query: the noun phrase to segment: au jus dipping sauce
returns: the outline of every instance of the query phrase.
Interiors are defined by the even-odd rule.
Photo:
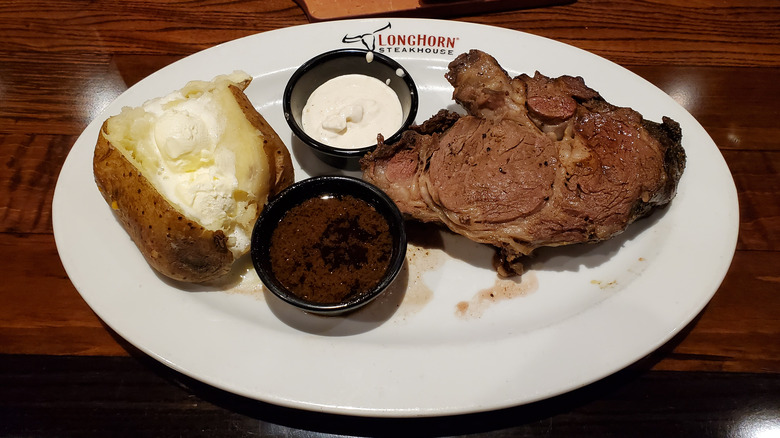
[[[323,195],[306,200],[289,210],[282,218],[272,233],[269,253],[272,272],[279,282],[295,295],[306,301],[323,304],[340,303],[369,292],[379,283],[388,269],[393,249],[393,243],[387,220],[368,203],[350,195]]]

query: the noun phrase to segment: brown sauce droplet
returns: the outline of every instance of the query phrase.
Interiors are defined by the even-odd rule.
[[[481,317],[487,308],[501,301],[524,296],[538,289],[538,280],[536,275],[533,271],[522,274],[522,276],[509,278],[496,278],[495,282],[493,286],[480,291],[469,301],[462,301],[456,304],[456,315],[464,319],[477,318]]]
[[[309,199],[291,209],[285,214],[271,236],[270,259],[273,274],[287,289],[304,300],[319,303],[339,303],[367,292],[374,288],[385,274],[389,265],[393,246],[388,224],[384,217],[366,202],[351,196],[326,196]]]

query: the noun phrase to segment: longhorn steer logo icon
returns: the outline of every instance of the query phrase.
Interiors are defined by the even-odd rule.
[[[345,35],[342,40],[343,43],[352,43],[361,42],[366,49],[373,52],[376,48],[376,34],[384,30],[388,29],[392,27],[390,21],[385,26],[371,32],[357,35]]]

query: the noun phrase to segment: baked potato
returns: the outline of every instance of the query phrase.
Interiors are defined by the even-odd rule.
[[[103,123],[94,152],[93,167],[95,180],[102,195],[149,264],[163,275],[183,282],[203,282],[216,279],[229,273],[234,261],[248,252],[252,229],[269,197],[291,184],[294,178],[289,151],[270,125],[255,109],[243,91],[250,83],[251,77],[241,71],[206,81],[191,81],[183,88],[166,96],[148,101],[139,107],[127,107]]]

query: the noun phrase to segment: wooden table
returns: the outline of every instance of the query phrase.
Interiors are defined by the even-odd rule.
[[[543,434],[551,436],[760,436],[760,432],[780,433],[780,154],[780,5],[777,1],[691,0],[628,1],[582,0],[563,6],[450,17],[459,20],[520,30],[580,47],[623,65],[668,92],[701,122],[719,147],[732,172],[739,194],[741,225],[736,254],[726,278],[706,309],[672,341],[630,368],[584,388],[540,403],[492,412],[455,417],[400,420],[340,417],[281,408],[228,394],[174,372],[128,345],[97,318],[71,284],[59,260],[52,233],[51,204],[58,173],[77,136],[100,111],[126,88],[160,68],[197,51],[246,35],[307,23],[307,17],[293,0],[236,1],[110,0],[0,0],[0,244],[2,251],[0,294],[0,436],[316,435],[322,433],[361,435],[446,435],[470,433],[485,436],[521,436]]]

